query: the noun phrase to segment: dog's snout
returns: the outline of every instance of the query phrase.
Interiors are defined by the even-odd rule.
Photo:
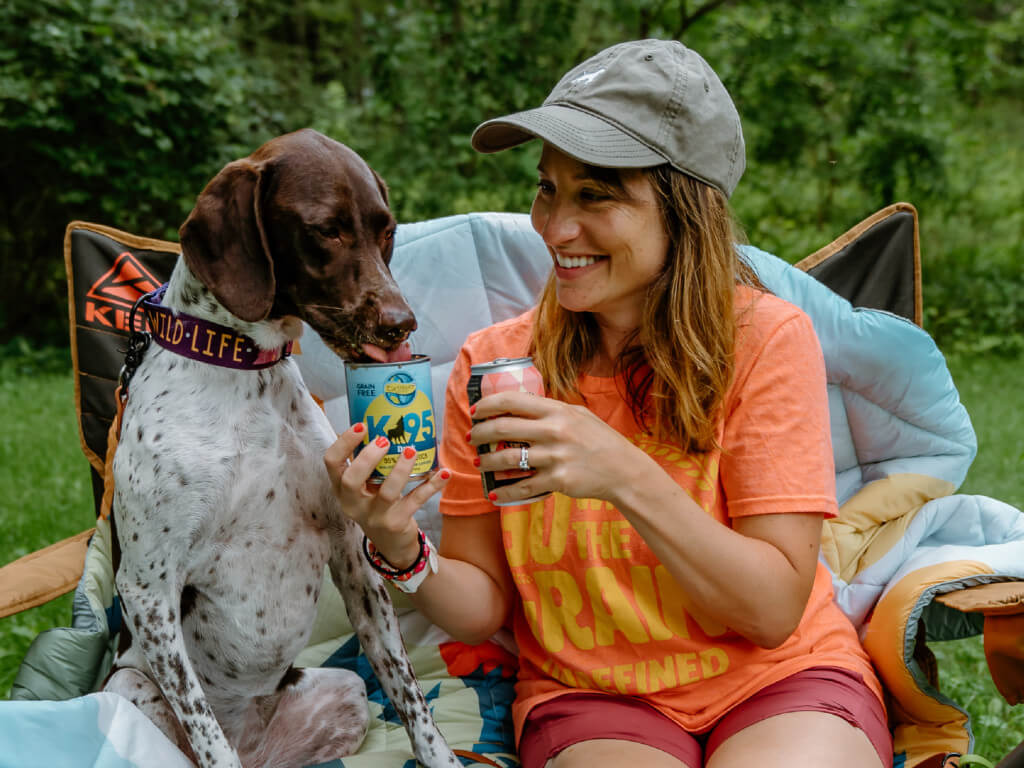
[[[379,319],[380,336],[390,342],[399,342],[403,340],[418,327],[414,314],[407,308],[382,308]]]

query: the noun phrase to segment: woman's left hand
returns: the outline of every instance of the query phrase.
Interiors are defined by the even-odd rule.
[[[504,441],[528,442],[528,463],[535,472],[532,476],[496,490],[494,501],[515,502],[554,490],[575,498],[596,498],[614,502],[618,492],[626,483],[635,482],[650,461],[647,455],[585,407],[521,392],[508,391],[487,396],[478,401],[470,412],[473,420],[484,420],[474,425],[466,439],[475,446]],[[519,446],[479,455],[479,470],[484,471],[518,470],[522,454]]]

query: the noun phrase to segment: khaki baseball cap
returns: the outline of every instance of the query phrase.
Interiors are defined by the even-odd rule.
[[[724,85],[702,57],[677,41],[648,39],[617,44],[599,53],[570,70],[553,89],[541,107],[489,120],[478,126],[470,139],[474,149],[484,153],[498,152],[538,137],[579,161],[599,167],[640,168],[668,164],[717,188],[730,197],[745,168],[745,149],[739,115]]]

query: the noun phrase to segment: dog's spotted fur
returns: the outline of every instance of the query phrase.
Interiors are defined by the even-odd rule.
[[[129,698],[201,766],[305,766],[348,755],[361,744],[368,721],[365,687],[359,675],[342,669],[295,669],[290,665],[309,639],[325,563],[342,595],[365,654],[406,726],[419,762],[432,767],[460,765],[437,730],[406,655],[386,588],[361,555],[361,532],[344,515],[332,493],[322,459],[335,434],[289,359],[262,371],[237,371],[196,362],[152,344],[131,383],[114,467],[116,528],[121,551],[116,577],[131,642],[122,647],[106,687]],[[394,222],[387,210],[384,184],[351,150],[309,130],[274,139],[247,159],[228,165],[203,192],[181,233],[183,254],[174,271],[163,303],[171,309],[235,328],[270,349],[298,336],[304,318],[342,355],[368,341],[387,348],[404,338],[416,323],[387,270]]]

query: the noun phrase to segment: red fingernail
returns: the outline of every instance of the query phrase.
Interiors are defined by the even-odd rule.
[[[387,438],[383,436],[378,436],[375,442],[378,447],[384,448],[388,446],[389,442]]]
[[[362,433],[364,430],[364,425],[360,422],[361,423],[356,423],[352,428],[355,433]]]
[[[496,501],[498,497],[496,493],[496,492],[493,491],[488,494],[488,498],[492,501]]]
[[[465,436],[465,440],[468,442],[472,441],[471,440],[471,432],[467,432]]]
[[[451,472],[450,471],[446,469],[442,469],[440,473],[440,477],[444,480],[448,480],[451,476]]]
[[[474,405],[470,407],[469,411],[470,415],[471,415],[475,414],[476,408],[476,406]]]
[[[404,458],[409,459],[414,458],[416,454],[415,448],[411,447],[406,447],[403,451]]]
[[[473,462],[474,467],[479,467],[481,463],[481,461],[479,457],[474,457]]]

